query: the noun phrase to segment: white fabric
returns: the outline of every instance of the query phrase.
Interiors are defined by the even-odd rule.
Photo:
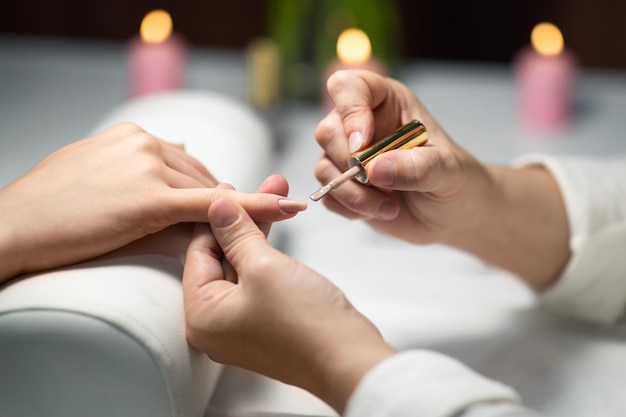
[[[182,265],[178,245],[189,235],[180,235],[177,226],[150,236],[103,259],[53,271],[35,274],[9,283],[0,290],[0,353],[0,385],[9,387],[0,391],[0,415],[68,415],[156,417],[198,417],[204,415],[222,367],[188,345],[185,334],[181,281]],[[272,141],[269,129],[247,106],[231,98],[207,92],[177,91],[146,96],[128,102],[108,115],[94,131],[99,131],[117,122],[131,121],[160,138],[176,143],[184,143],[186,151],[209,167],[219,180],[229,182],[242,191],[253,191],[268,173],[271,162]],[[42,352],[72,365],[59,371],[55,386],[79,386],[79,392],[62,391],[63,395],[23,400],[26,391],[11,390],[12,377],[5,372],[9,367],[15,375],[28,374],[32,376],[32,385],[27,392],[57,392],[42,385],[51,379],[46,372],[56,364],[35,368],[30,361],[34,355],[21,354],[22,346],[43,346]],[[44,317],[49,326],[34,326],[27,342],[20,340],[21,324],[34,321],[34,317]],[[94,339],[105,339],[105,343],[77,344],[78,325],[86,327]],[[115,371],[115,366],[121,363],[135,363],[134,368]],[[49,352],[47,345],[68,347]],[[86,369],[98,369],[88,374]]]
[[[163,415],[180,416],[199,416],[203,413],[221,367],[187,345],[184,330],[183,304],[180,279],[182,264],[174,259],[161,256],[148,255],[94,262],[25,277],[5,287],[0,293],[0,315],[5,321],[18,319],[21,313],[36,311],[48,312],[53,318],[56,311],[94,319],[107,324],[119,332],[119,337],[129,337],[137,341],[147,352],[161,372],[162,383],[166,386],[170,411]],[[73,379],[80,370],[67,369],[67,379]],[[60,336],[66,331],[70,334],[73,330],[57,327],[54,332]],[[3,407],[8,413],[11,409],[12,401],[5,400]],[[91,383],[98,380],[98,375],[84,375]],[[70,344],[68,354],[81,355]],[[108,388],[95,383],[96,390],[106,392]],[[59,398],[58,402],[69,402],[68,398]],[[55,326],[56,321],[51,319],[51,326]],[[115,345],[115,340],[111,340],[111,346]]]
[[[554,174],[562,191],[570,225],[572,257],[563,274],[555,285],[540,296],[541,303],[548,309],[589,321],[607,324],[615,322],[623,314],[626,301],[626,205],[626,157],[611,160],[594,160],[575,158],[551,158],[543,156],[530,156],[521,160],[521,164],[542,164]],[[382,362],[365,376],[350,399],[344,417],[366,416],[371,417],[530,417],[538,414],[517,404],[517,397],[511,389],[482,377],[451,358],[425,351],[408,351]]]
[[[413,351],[398,354],[384,361],[366,375],[350,399],[346,412],[344,417],[407,417],[411,416],[432,417],[443,417],[454,416],[471,404],[482,401],[502,401],[517,402],[517,395],[510,388],[472,372],[466,367],[452,359],[434,352],[422,351]]]
[[[546,167],[555,177],[562,192],[567,211],[570,229],[570,243],[573,255],[563,274],[555,285],[540,296],[541,303],[547,309],[583,320],[604,324],[614,323],[622,316],[626,302],[626,229],[626,157],[617,158],[610,160],[595,160],[571,157],[558,159],[542,156],[524,158],[524,163],[539,163]]]

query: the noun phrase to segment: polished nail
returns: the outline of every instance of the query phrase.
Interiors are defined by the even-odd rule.
[[[303,201],[292,200],[288,199],[283,199],[278,201],[279,208],[286,212],[290,213],[304,211],[307,207],[307,203]]]

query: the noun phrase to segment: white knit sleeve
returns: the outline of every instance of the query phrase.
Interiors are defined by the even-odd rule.
[[[626,156],[612,159],[596,159],[576,157],[559,158],[542,156],[532,156],[521,159],[520,164],[541,164],[552,173],[561,189],[569,221],[572,256],[562,275],[554,285],[539,296],[541,304],[547,308],[556,312],[584,320],[604,324],[610,324],[620,320],[626,305]]]
[[[453,417],[461,416],[473,406],[479,404],[485,407],[481,412],[488,412],[490,403],[497,407],[505,403],[517,410],[523,410],[517,405],[518,396],[512,389],[498,382],[483,377],[452,358],[430,351],[409,351],[397,354],[383,361],[365,375],[348,402],[344,417],[418,417]],[[495,416],[498,414],[474,414],[474,416]],[[523,417],[536,415],[534,414],[514,414]]]

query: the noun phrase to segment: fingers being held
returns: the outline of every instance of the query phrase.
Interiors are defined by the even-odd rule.
[[[274,174],[266,178],[257,189],[257,193],[269,193],[273,194],[280,195],[287,197],[289,190],[289,185],[285,178],[280,175]],[[267,236],[269,235],[272,223],[273,222],[256,222],[261,231]]]
[[[190,178],[186,181],[177,180],[171,185],[178,187],[214,187],[218,182],[215,178],[201,162],[186,152],[183,145],[170,142],[162,139],[154,135],[132,122],[122,122],[111,126],[90,138],[89,145],[94,146],[100,146],[98,139],[103,146],[109,146],[117,142],[123,149],[124,155],[131,155],[150,157],[154,158],[178,174]]]
[[[278,194],[268,192],[256,193],[243,193],[230,188],[206,188],[170,189],[163,203],[170,207],[170,215],[178,221],[203,222],[208,221],[207,214],[207,208],[217,201],[223,199],[233,200],[242,205],[254,220],[258,222],[271,222],[289,219],[307,208],[307,202],[291,199],[283,195],[283,184],[274,177],[267,180],[276,184],[263,185],[263,189],[278,192]]]

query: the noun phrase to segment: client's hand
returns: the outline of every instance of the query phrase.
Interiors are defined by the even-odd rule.
[[[228,200],[213,202],[209,210],[209,224],[198,224],[188,250],[183,279],[187,333],[190,343],[216,361],[245,368],[309,390],[341,412],[349,396],[363,375],[382,359],[394,354],[394,350],[386,344],[373,324],[353,308],[340,290],[319,274],[270,246],[262,232],[239,204]],[[236,271],[236,278],[227,280],[222,261],[224,256]]]
[[[265,193],[259,194],[239,193],[231,189],[215,188],[217,181],[201,163],[184,152],[183,147],[157,139],[132,123],[123,123],[111,127],[94,136],[68,145],[49,155],[23,176],[0,191],[0,259],[0,280],[26,272],[32,272],[86,260],[113,250],[179,222],[206,222],[208,206],[217,199],[227,197],[240,202],[255,220],[263,222],[277,221],[293,217],[297,211],[284,202],[285,196]]]

